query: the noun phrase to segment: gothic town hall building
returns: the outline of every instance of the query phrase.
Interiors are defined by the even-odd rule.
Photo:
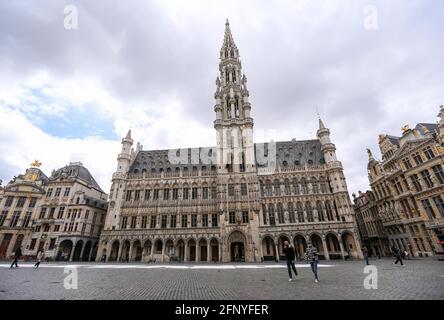
[[[117,159],[117,168],[112,178],[108,211],[104,229],[101,233],[97,261],[196,261],[215,262],[244,261],[248,262],[277,261],[281,259],[284,240],[288,240],[294,245],[298,258],[302,257],[308,242],[316,246],[322,259],[342,259],[348,256],[358,258],[362,256],[354,214],[341,164],[336,158],[335,145],[331,142],[329,130],[320,119],[316,140],[253,143],[253,122],[246,77],[242,72],[238,49],[234,41],[227,21],[225,28],[224,40],[220,53],[219,76],[216,81],[214,126],[216,133],[216,147],[191,149],[145,151],[140,144],[134,149],[130,130],[122,142],[122,149]]]

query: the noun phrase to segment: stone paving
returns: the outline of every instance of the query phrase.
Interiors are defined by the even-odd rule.
[[[406,261],[406,267],[395,266],[392,259],[370,260],[378,269],[378,289],[369,290],[364,288],[364,266],[362,261],[322,261],[319,268],[320,283],[314,283],[314,278],[308,265],[301,262],[297,264],[299,275],[297,280],[289,283],[286,267],[283,263],[243,264],[139,264],[135,263],[123,264],[80,263],[76,264],[56,263],[45,263],[37,270],[29,263],[22,263],[18,269],[10,270],[8,262],[0,262],[0,299],[117,299],[121,300],[130,299],[183,299],[187,300],[228,299],[250,300],[255,299],[282,299],[286,300],[325,299],[444,299],[444,262],[427,259]],[[66,266],[75,266],[78,274],[78,289],[64,289],[65,278],[70,275],[64,272]]]

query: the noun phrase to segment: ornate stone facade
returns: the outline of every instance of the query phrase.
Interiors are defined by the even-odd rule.
[[[353,195],[355,207],[355,213],[359,231],[361,240],[368,250],[371,256],[391,256],[390,244],[388,240],[388,236],[383,225],[382,219],[379,214],[375,195],[371,190],[364,193],[360,191],[358,197],[354,194]]]
[[[15,251],[17,247],[22,246],[22,253],[26,256],[32,254],[25,245],[28,241],[32,233],[32,225],[36,218],[38,203],[45,193],[44,186],[48,179],[44,173],[37,166],[33,166],[25,171],[25,173],[13,178],[4,188],[3,198],[0,202],[0,259],[10,258]]]
[[[439,115],[440,120],[438,124],[422,123],[418,124],[413,130],[404,125],[402,136],[379,135],[379,144],[383,160],[377,162],[369,149],[368,177],[375,199],[378,219],[381,219],[391,245],[410,252],[414,256],[444,255],[443,243],[444,239],[444,122],[444,107],[441,107]],[[361,214],[358,208],[357,215]]]
[[[102,190],[87,169],[79,162],[73,162],[68,165],[52,172],[44,186],[45,193],[39,202],[37,215],[33,226],[33,232],[29,240],[28,251],[35,256],[39,250],[44,249],[46,257],[51,257],[56,260],[77,261],[94,261],[97,254],[99,236],[104,224],[107,210],[107,195]]]
[[[134,151],[131,131],[123,138],[116,171],[113,175],[108,212],[104,230],[101,235],[97,260],[116,261],[165,261],[172,260],[195,261],[250,261],[279,260],[282,253],[282,244],[286,239],[295,244],[297,253],[300,258],[308,241],[316,245],[323,259],[342,258],[346,256],[361,257],[361,253],[354,214],[341,164],[336,158],[335,146],[330,139],[330,132],[319,119],[318,139],[302,141],[297,140],[253,144],[253,121],[246,77],[243,73],[238,51],[227,21],[223,43],[220,53],[219,76],[216,81],[214,126],[216,133],[216,147],[207,148],[145,151],[139,143]]]

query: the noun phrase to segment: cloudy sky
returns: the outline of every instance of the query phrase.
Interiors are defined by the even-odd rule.
[[[360,1],[356,0],[207,1],[178,0],[140,1],[78,1],[5,1],[0,2],[0,177],[5,185],[14,175],[22,173],[34,159],[39,159],[46,174],[73,161],[81,161],[90,170],[104,190],[108,191],[122,137],[131,126],[134,140],[142,142],[144,149],[207,146],[216,144],[213,126],[215,79],[218,73],[218,56],[223,37],[225,19],[229,18],[234,38],[240,51],[243,68],[248,80],[257,141],[271,140],[314,139],[317,128],[317,110],[331,131],[338,155],[344,166],[350,192],[368,188],[366,147],[372,148],[377,156],[377,138],[380,133],[400,134],[402,125],[437,121],[438,106],[444,103],[444,42],[442,38],[444,27],[444,2],[433,0]],[[74,5],[78,14],[78,29],[65,29],[66,5]]]

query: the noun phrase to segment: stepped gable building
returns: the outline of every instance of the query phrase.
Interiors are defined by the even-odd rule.
[[[57,170],[54,170],[44,185],[45,193],[39,202],[38,214],[35,220],[33,233],[31,237],[28,250],[35,256],[39,250],[44,249],[46,257],[51,257],[56,260],[81,261],[94,261],[97,253],[99,236],[104,224],[107,210],[107,194],[102,190],[89,171],[79,162],[71,162],[70,164]]]
[[[48,179],[46,175],[38,168],[41,164],[36,160],[25,173],[13,178],[5,187],[3,191],[3,197],[0,202],[0,259],[9,259],[18,247],[22,245],[22,252],[25,256],[30,254],[27,244],[32,232],[32,227],[33,223],[36,218],[38,202],[45,193],[44,186]]]
[[[377,213],[375,219],[381,220],[391,246],[394,246],[407,251],[414,256],[439,256],[444,255],[444,110],[442,105],[438,115],[440,119],[438,123],[418,123],[413,130],[406,126],[402,128],[402,137],[383,134],[379,136],[379,145],[383,160],[377,161],[369,149],[368,175]],[[355,214],[359,217],[364,214],[357,205]]]
[[[308,241],[312,242],[319,249],[321,258],[327,259],[362,256],[353,209],[349,196],[342,166],[336,157],[335,146],[330,139],[330,132],[320,119],[317,139],[302,141],[297,140],[253,144],[253,121],[246,77],[243,73],[238,49],[234,41],[227,20],[223,44],[220,51],[219,76],[216,81],[214,126],[216,133],[216,146],[208,148],[145,151],[139,143],[134,150],[131,130],[122,141],[122,149],[117,159],[117,168],[112,178],[109,206],[104,230],[101,235],[97,260],[116,261],[168,261],[172,260],[193,261],[255,261],[278,260],[282,257],[283,241],[287,240],[294,244],[298,257],[302,256]]]
[[[388,240],[388,236],[383,225],[382,219],[378,212],[378,205],[374,194],[371,190],[364,193],[360,191],[357,197],[354,193],[353,195],[355,206],[355,213],[361,240],[368,250],[370,256],[391,256],[390,244]]]

